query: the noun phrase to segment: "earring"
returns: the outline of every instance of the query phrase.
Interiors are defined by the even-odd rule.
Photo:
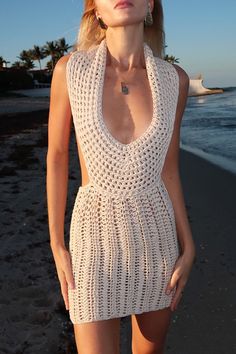
[[[146,26],[151,26],[153,23],[153,19],[151,11],[150,3],[148,3],[148,11],[146,16],[144,20],[145,27]]]
[[[99,22],[99,24],[102,29],[107,29],[108,27],[103,21],[101,17],[102,16],[98,16],[96,17]]]

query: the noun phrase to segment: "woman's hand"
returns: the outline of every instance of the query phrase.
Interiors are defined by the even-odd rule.
[[[58,276],[60,283],[62,295],[65,303],[66,309],[67,310],[69,310],[68,290],[68,286],[70,289],[74,289],[75,287],[72,270],[71,263],[71,257],[69,251],[63,246],[51,246],[52,251],[56,266]]]
[[[166,294],[167,292],[168,296],[175,286],[177,286],[176,289],[175,294],[172,300],[171,307],[172,311],[176,310],[179,302],[183,293],[184,288],[186,284],[194,262],[195,258],[195,251],[191,250],[187,250],[183,252],[177,260],[175,264],[174,270],[171,277],[166,289]]]

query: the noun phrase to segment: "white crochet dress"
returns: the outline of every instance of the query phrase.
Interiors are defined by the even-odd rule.
[[[152,94],[154,111],[151,123],[147,129],[140,137],[128,144],[124,144],[115,139],[106,127],[102,112],[102,97],[107,51],[106,38],[100,44],[87,51],[77,51],[72,54],[67,64],[67,82],[76,135],[84,157],[89,177],[89,184],[78,188],[71,219],[69,248],[71,256],[76,289],[69,289],[69,313],[72,323],[77,324],[126,316],[169,307],[174,293],[166,295],[165,290],[180,252],[176,228],[174,211],[169,195],[161,177],[161,172],[173,130],[179,90],[179,76],[173,65],[154,55],[149,45],[144,41],[144,50],[147,72]]]

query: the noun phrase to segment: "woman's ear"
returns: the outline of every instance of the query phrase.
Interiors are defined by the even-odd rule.
[[[153,11],[154,7],[154,0],[149,0],[151,9],[151,13]]]

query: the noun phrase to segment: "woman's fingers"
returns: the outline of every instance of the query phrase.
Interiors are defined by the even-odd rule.
[[[74,289],[75,287],[74,281],[70,264],[67,260],[64,264],[60,271],[61,271],[61,274],[59,278],[61,286],[61,290],[62,294],[65,304],[67,311],[69,308],[68,290],[68,286],[70,289]]]
[[[61,291],[64,301],[66,309],[67,310],[69,310],[69,306],[68,291],[68,285],[66,279],[64,275],[64,273],[63,273],[60,278]]]
[[[184,289],[186,285],[192,266],[193,260],[194,259],[192,255],[190,253],[190,257],[186,251],[186,254],[181,255],[178,259],[176,263],[170,280],[167,285],[166,290],[166,294],[168,294],[169,295],[174,288],[176,289],[174,295],[172,299],[171,306],[172,311],[176,310],[179,303],[183,294]]]
[[[171,304],[171,309],[172,311],[176,310],[178,304],[181,298],[186,282],[185,282],[181,280],[183,276],[184,271],[183,267],[184,269],[183,261],[181,257],[180,256],[175,265],[175,267],[169,282],[168,283],[166,289],[166,294],[168,295],[175,289],[176,289]]]
[[[171,304],[171,309],[172,311],[176,310],[179,303],[183,294],[184,288],[185,287],[183,283],[182,281],[181,283],[181,279],[180,279],[173,298]]]
[[[173,311],[177,309],[178,304],[180,300],[185,286],[185,282],[181,281],[181,277],[178,270],[175,270],[172,275],[171,279],[167,287],[166,293],[169,295],[172,290],[176,287],[176,290],[171,303],[171,310]],[[168,292],[169,290],[169,294]]]
[[[69,309],[68,288],[73,289],[75,288],[75,284],[72,271],[71,258],[70,254],[67,249],[63,247],[59,247],[56,249],[54,248],[53,252],[57,270],[59,281],[60,281],[61,291],[65,304],[67,310]]]
[[[173,272],[170,280],[167,285],[166,290],[166,294],[169,295],[173,289],[174,289],[177,284],[178,281],[180,277],[180,272],[179,268],[175,268]]]
[[[72,271],[71,261],[69,252],[67,252],[66,256],[65,254],[65,259],[63,265],[63,269],[68,286],[70,289],[74,289],[75,287],[75,285],[73,276]]]

